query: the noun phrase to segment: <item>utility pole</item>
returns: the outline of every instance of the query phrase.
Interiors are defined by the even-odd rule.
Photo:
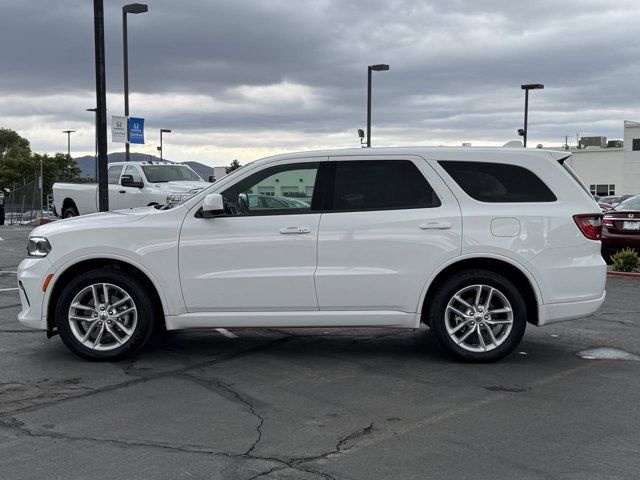
[[[99,211],[104,212],[109,210],[109,205],[107,175],[107,131],[106,108],[106,87],[105,64],[104,23],[104,9],[103,0],[94,0],[94,28],[95,50],[96,90],[96,127],[98,159],[98,195]]]

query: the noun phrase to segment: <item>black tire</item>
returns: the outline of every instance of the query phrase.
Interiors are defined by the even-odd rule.
[[[115,268],[104,268],[85,272],[71,279],[60,294],[55,309],[55,322],[61,338],[67,347],[75,354],[85,359],[93,361],[116,361],[131,356],[145,344],[153,333],[156,310],[150,294],[143,282],[134,276]],[[95,283],[107,283],[123,289],[131,298],[136,306],[137,316],[137,321],[132,333],[128,340],[120,346],[114,349],[105,351],[95,350],[84,345],[73,334],[68,316],[71,303],[76,295],[85,288]]]
[[[63,209],[62,216],[63,219],[75,217],[80,215],[79,214],[77,208],[74,206],[70,206]]]
[[[485,363],[500,360],[512,352],[519,344],[525,332],[527,321],[527,312],[525,303],[522,295],[512,282],[505,277],[492,271],[478,269],[459,272],[449,278],[441,284],[431,299],[428,309],[428,322],[438,342],[447,353],[456,359],[464,362]],[[446,319],[447,305],[456,293],[467,287],[480,284],[492,287],[498,290],[510,303],[513,315],[513,321],[511,330],[500,345],[489,351],[477,352],[467,350],[454,341],[446,330]]]

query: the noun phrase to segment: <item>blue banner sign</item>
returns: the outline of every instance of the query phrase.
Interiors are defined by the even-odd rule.
[[[139,118],[129,117],[129,142],[133,144],[144,144],[144,118]]]

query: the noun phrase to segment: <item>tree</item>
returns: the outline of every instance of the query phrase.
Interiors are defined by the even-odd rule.
[[[241,167],[237,159],[234,159],[228,167],[225,167],[226,174],[228,174],[237,169]]]
[[[51,193],[52,184],[58,181],[80,181],[79,177],[80,171],[74,160],[66,154],[58,153],[53,155],[33,153],[30,148],[29,141],[13,130],[1,128],[0,133],[0,188],[9,188],[26,183],[38,178],[40,170],[40,164],[42,160],[44,183],[44,194]]]

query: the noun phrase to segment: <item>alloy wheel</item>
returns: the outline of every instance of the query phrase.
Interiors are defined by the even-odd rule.
[[[135,330],[137,323],[137,308],[131,296],[119,286],[108,283],[96,283],[83,288],[72,300],[68,314],[68,320],[73,334],[78,342],[88,348],[99,351],[106,351],[116,349],[129,341]]]
[[[453,295],[447,305],[445,313],[445,324],[446,330],[451,339],[460,347],[471,352],[486,352],[497,348],[505,342],[513,327],[513,311],[510,303],[504,294],[494,287],[488,285],[478,284],[465,287]]]

